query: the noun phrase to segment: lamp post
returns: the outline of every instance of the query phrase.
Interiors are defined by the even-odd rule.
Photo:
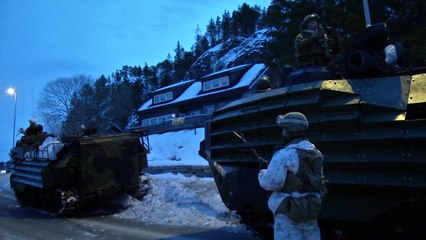
[[[15,89],[13,88],[9,88],[6,92],[10,95],[14,95],[14,114],[13,131],[13,142],[12,147],[16,146],[15,145],[15,137],[16,121],[16,112],[17,98],[17,94]]]

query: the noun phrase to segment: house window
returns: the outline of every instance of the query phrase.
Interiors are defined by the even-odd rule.
[[[211,89],[212,89],[212,81],[206,81],[208,82],[204,82],[203,85],[203,91],[207,91]]]
[[[207,81],[203,83],[203,91],[208,91],[210,90],[224,87],[229,86],[229,78],[228,76],[224,76],[219,78]]]
[[[150,119],[144,119],[142,122],[142,126],[144,127],[145,126],[149,126],[150,124]]]
[[[161,124],[167,121],[171,121],[175,118],[174,115],[175,114],[169,114],[167,115],[159,116],[147,119],[142,120],[142,125],[143,127],[146,126]]]
[[[206,112],[207,110],[207,114],[212,114],[214,111],[214,106],[211,106],[207,107]]]
[[[152,118],[150,121],[150,125],[156,125],[158,122],[158,118]]]
[[[158,122],[160,123],[164,123],[166,121],[166,117],[164,116],[162,116],[158,118]]]
[[[172,100],[173,96],[172,91],[167,92],[162,94],[159,94],[154,96],[154,104],[155,104],[168,101],[171,100]]]

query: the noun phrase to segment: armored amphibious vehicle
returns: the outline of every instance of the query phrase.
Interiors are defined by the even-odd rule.
[[[200,155],[208,161],[217,186],[223,201],[228,208],[237,211],[241,216],[244,222],[260,231],[267,229],[273,219],[267,203],[270,192],[265,191],[259,186],[258,179],[259,165],[255,152],[265,159],[270,159],[275,149],[283,144],[279,127],[275,124],[276,115],[298,110],[306,115],[310,124],[309,131],[309,139],[324,153],[324,172],[328,181],[328,193],[323,200],[323,207],[319,221],[324,239],[425,239],[426,229],[426,69],[415,69],[396,71],[384,71],[376,57],[373,41],[382,41],[376,48],[382,48],[385,41],[375,39],[359,41],[346,55],[343,64],[345,77],[335,77],[325,78],[323,68],[315,67],[293,71],[288,78],[283,80],[283,87],[251,95],[235,101],[220,109],[216,110],[206,123],[205,138],[200,144]],[[234,132],[244,136],[249,145],[240,140]],[[376,26],[380,30],[372,32],[381,36],[380,28],[384,26]]]
[[[20,205],[56,215],[61,215],[70,213],[86,204],[104,197],[112,198],[120,194],[129,194],[140,198],[147,186],[140,185],[141,170],[147,167],[147,154],[149,149],[146,132],[126,133],[113,135],[78,137],[72,137],[57,139],[50,137],[45,133],[40,133],[35,136],[24,136],[11,151],[11,155],[13,162],[10,178],[10,185],[15,194],[17,200]]]

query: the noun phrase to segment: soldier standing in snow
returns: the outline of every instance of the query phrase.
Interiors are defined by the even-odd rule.
[[[332,59],[329,39],[327,35],[323,29],[320,25],[320,19],[318,15],[314,13],[309,15],[304,18],[300,26],[301,27],[301,31],[296,37],[294,44],[295,49],[296,67],[319,66],[325,66],[329,64]]]
[[[258,177],[259,182],[261,187],[269,191],[274,191],[268,201],[268,206],[273,213],[275,221],[274,226],[274,239],[320,239],[320,231],[316,219],[319,216],[321,208],[321,193],[323,174],[322,167],[323,157],[320,151],[306,138],[306,134],[309,124],[306,118],[302,113],[296,112],[291,112],[284,115],[279,115],[276,120],[277,124],[282,127],[282,135],[285,141],[285,147],[275,152],[267,168],[260,171]]]

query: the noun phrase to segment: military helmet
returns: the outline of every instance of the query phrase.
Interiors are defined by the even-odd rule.
[[[276,119],[276,123],[290,132],[300,132],[305,131],[309,128],[309,123],[306,118],[305,115],[299,112],[290,112],[284,115],[278,115]]]
[[[309,21],[314,20],[316,20],[319,24],[320,20],[320,17],[315,13],[314,13],[307,15],[302,21],[300,26],[301,28],[302,29],[306,29]]]
[[[268,76],[264,76],[262,77],[256,81],[255,88],[257,90],[264,90],[269,89],[271,88],[270,81],[270,80]]]

